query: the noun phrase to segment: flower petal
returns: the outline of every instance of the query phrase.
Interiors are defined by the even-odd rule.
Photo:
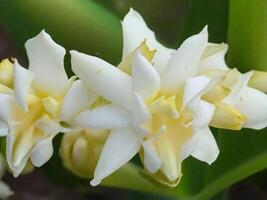
[[[240,130],[246,120],[246,117],[238,110],[234,107],[228,104],[221,103],[217,103],[216,106],[216,108],[212,119],[210,123],[210,126],[217,128],[227,129],[234,130]]]
[[[8,95],[4,94],[0,94],[0,103],[1,107],[0,112],[0,120],[8,125],[12,123],[15,119],[16,116],[14,115],[18,114],[20,117],[20,115],[22,111],[18,105],[17,104],[13,96]]]
[[[187,141],[186,142],[183,146],[182,144],[181,157],[181,159],[182,161],[189,157],[191,155],[195,148],[197,142],[198,136],[195,135],[197,134],[193,134],[191,138]]]
[[[32,125],[25,130],[23,132],[23,136],[19,138],[17,137],[21,135],[22,134],[17,134],[15,128],[11,127],[8,133],[6,140],[6,145],[7,143],[6,150],[6,154],[8,164],[13,173],[13,176],[16,177],[20,174],[26,165],[31,152],[31,150],[34,146],[35,138],[33,137],[35,129]]]
[[[142,146],[144,150],[144,165],[147,170],[151,173],[153,173],[157,172],[160,168],[162,163],[152,142],[150,141],[144,141],[142,144]]]
[[[254,71],[253,75],[250,80],[249,82],[249,86],[253,88],[257,89],[265,93],[267,93],[267,72],[261,71]]]
[[[122,129],[118,130],[112,130],[104,146],[96,167],[94,174],[94,179],[90,182],[92,186],[94,186],[98,185],[101,181],[103,179],[121,167],[134,157],[133,156],[139,151],[141,145],[141,141],[139,139],[131,130],[127,129]]]
[[[151,99],[156,96],[160,88],[160,78],[157,72],[145,57],[140,54],[140,52],[137,52],[134,56],[132,67],[132,74],[133,88],[143,99],[143,100],[147,101]]]
[[[160,44],[156,39],[155,36],[154,32],[149,29],[144,21],[142,17],[139,13],[132,9],[130,9],[130,10],[124,18],[122,22],[123,38],[123,58],[130,54],[132,52],[133,52],[145,39],[147,43],[149,48],[153,48],[157,50],[153,59],[153,61],[157,70],[160,71],[164,68],[167,62],[171,56],[174,51],[173,49],[169,49]]]
[[[58,133],[63,131],[63,127],[58,123],[52,120],[48,115],[44,115],[44,116],[35,122],[36,127],[40,129],[43,132],[50,135],[54,135],[58,134]]]
[[[6,136],[8,132],[8,128],[7,124],[1,121],[0,122],[0,138],[2,136]]]
[[[92,91],[86,88],[84,84],[79,80],[78,80],[72,83],[72,85],[68,92],[64,98],[61,108],[61,120],[63,121],[67,121],[71,119],[73,117],[78,114],[86,108],[89,108],[95,101],[97,97],[97,94],[96,94]]]
[[[209,70],[228,70],[228,68],[225,61],[225,55],[228,49],[228,45],[223,43],[221,44],[217,44],[209,43],[202,56],[201,62],[200,63],[198,67],[200,72],[202,71]]]
[[[197,98],[200,99],[201,94],[202,94],[209,84],[210,82],[211,84],[211,79],[205,76],[195,76],[197,77],[190,78],[187,80],[186,81],[184,90],[183,103],[183,107],[187,106],[192,101]]]
[[[177,100],[175,95],[174,95],[167,98],[165,97],[167,96],[162,96],[157,99],[156,99],[150,104],[149,105],[149,109],[152,114],[159,113],[161,113],[167,116],[174,118],[179,118],[179,113],[177,107]]]
[[[216,141],[212,133],[208,127],[207,128],[199,129],[188,142],[184,145],[183,149],[183,153],[182,157],[185,158],[190,154],[197,159],[205,162],[209,164],[213,163],[216,159],[218,157],[219,151]]]
[[[219,148],[218,147],[215,139],[212,133],[208,127],[204,129],[201,129],[194,135],[198,136],[198,137],[195,149],[194,150],[191,154],[194,157],[209,164],[211,164],[215,161],[218,156],[219,152]]]
[[[243,126],[246,128],[259,129],[265,128],[267,125],[267,95],[255,89],[249,87],[245,87],[245,88],[242,92],[239,100],[235,106],[246,118],[247,119],[244,124]]]
[[[151,117],[149,110],[145,103],[139,95],[138,93],[134,92],[133,95],[133,111],[132,109],[133,114],[133,118],[134,124],[139,125],[148,121]]]
[[[183,42],[183,43],[173,55],[167,64],[167,66],[162,73],[161,79],[162,81],[162,86],[164,90],[172,92],[182,87],[186,79],[197,74],[198,66],[202,55],[207,45],[208,36],[207,27],[206,27],[198,34],[190,37]]]
[[[91,89],[98,94],[118,105],[121,105],[127,108],[131,108],[131,102],[132,82],[131,77],[110,64],[96,57],[95,57],[80,53],[76,51],[71,51],[72,61],[72,69],[75,73],[87,87]]]
[[[64,68],[64,61],[65,49],[53,41],[51,37],[43,30],[37,36],[33,38],[28,40],[25,44],[26,49],[29,60],[29,70],[33,72],[35,76],[34,81],[34,86],[42,91],[55,97],[60,96],[64,93],[67,88],[69,83],[67,75]]]
[[[176,153],[179,148],[175,145],[173,145],[173,138],[168,136],[164,129],[163,131],[165,131],[157,137],[154,141],[155,141],[155,145],[160,159],[162,163],[161,166],[161,171],[166,177],[169,181],[174,181],[181,176],[181,163],[180,158]]]
[[[9,88],[12,88],[13,86],[13,78],[14,80],[13,71],[13,66],[11,62],[10,63],[9,59],[5,59],[0,62],[0,84],[5,86]]]
[[[226,103],[231,105],[235,105],[239,99],[241,94],[242,94],[244,89],[246,88],[249,81],[253,74],[253,71],[251,71],[244,74],[240,74],[237,82],[232,88],[230,94],[223,99],[223,103]]]
[[[44,139],[39,140],[36,144],[34,148],[32,149],[30,159],[31,157],[31,161],[34,166],[39,167],[46,163],[52,156],[53,155],[53,151],[52,140],[54,136],[51,136]]]
[[[199,128],[209,127],[208,126],[209,124],[212,119],[212,118],[214,114],[215,109],[215,105],[212,104],[202,100],[199,100],[198,106],[194,108],[193,112],[195,112],[194,122],[193,126]]]
[[[116,106],[112,104],[108,104],[103,106],[97,107],[95,109],[83,112],[76,117],[75,120],[75,124],[82,127],[86,128],[105,129],[116,129],[128,126],[129,120],[126,113],[123,110]]]
[[[34,74],[30,71],[26,69],[19,65],[19,64],[15,59],[14,66],[14,84],[15,98],[18,103],[26,113],[28,110],[27,98],[29,90],[30,90],[31,84],[33,80],[34,76]]]
[[[0,94],[5,94],[12,95],[13,97],[14,93],[13,89],[11,89],[8,87],[4,85],[0,84]],[[12,83],[13,85],[13,81],[12,79]]]

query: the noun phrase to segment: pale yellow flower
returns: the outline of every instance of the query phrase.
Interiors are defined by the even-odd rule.
[[[71,84],[64,69],[64,62],[65,49],[54,42],[48,34],[43,31],[35,37],[27,41],[25,45],[29,61],[29,69],[22,68],[15,59],[13,65],[6,60],[1,63],[0,68],[0,103],[1,107],[0,112],[1,128],[5,128],[6,132],[2,135],[6,135],[6,156],[9,167],[13,172],[14,176],[18,176],[25,167],[27,163],[31,163],[37,167],[42,165],[53,155],[52,139],[60,132],[66,130],[60,124],[60,112],[63,99]]]
[[[107,176],[129,161],[136,153],[140,152],[145,168],[163,182],[173,185],[177,184],[181,176],[181,161],[190,155],[210,164],[215,160],[219,152],[216,142],[208,126],[212,118],[215,106],[201,99],[201,95],[209,88],[213,86],[216,81],[206,76],[198,76],[198,69],[202,55],[208,44],[208,36],[206,27],[202,32],[187,39],[177,51],[165,48],[155,40],[154,33],[147,28],[143,20],[139,14],[131,10],[122,22],[124,45],[123,58],[118,68],[96,57],[86,55],[75,51],[71,51],[72,59],[72,68],[75,73],[87,87],[88,91],[93,91],[106,101],[103,106],[94,106],[78,115],[75,122],[80,126],[85,128],[104,129],[111,130],[104,146],[94,173],[94,178],[91,182],[92,185],[97,185]],[[176,79],[170,76],[175,73]],[[155,49],[150,51],[148,47]]]

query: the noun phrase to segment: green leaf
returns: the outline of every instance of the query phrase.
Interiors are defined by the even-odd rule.
[[[44,29],[60,44],[64,46],[68,50],[75,49],[91,55],[96,55],[113,63],[118,63],[121,57],[122,41],[120,19],[115,16],[102,7],[90,0],[37,0],[1,0],[0,13],[0,19],[13,37],[18,49],[24,52],[24,44],[27,39],[34,36]]]
[[[252,68],[260,70],[267,70],[267,36],[267,5],[266,1],[262,0],[230,0],[230,6],[229,23],[228,40],[230,45],[229,52],[229,63],[233,66],[245,71],[252,69]]]
[[[192,35],[200,32],[204,27],[204,26],[208,25],[209,39],[210,42],[215,42],[217,43],[226,42],[228,18],[228,0],[186,0],[187,9],[187,14],[185,18],[184,26],[182,34],[179,38],[181,42],[188,37]]]
[[[204,183],[205,187],[199,191],[195,198],[196,199],[207,199],[211,197],[220,191],[236,182],[245,178],[267,167],[267,159],[266,142],[267,135],[266,131],[260,131],[244,130],[239,132],[220,130],[217,141],[220,149],[220,154],[216,162],[211,166],[205,170],[205,181]],[[200,177],[194,177],[197,179]]]

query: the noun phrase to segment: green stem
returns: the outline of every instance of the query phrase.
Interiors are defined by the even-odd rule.
[[[196,195],[192,197],[191,197],[187,199],[194,200],[199,200],[208,199],[215,195],[220,191],[234,183],[239,181],[251,175],[260,171],[261,170],[266,169],[266,165],[263,165],[263,163],[266,163],[267,157],[267,153],[263,153],[263,154],[257,156],[248,162],[245,163],[241,165],[239,165],[235,168],[231,170],[227,171],[227,173],[222,175],[216,180],[210,184],[209,184],[200,192]]]
[[[106,186],[120,188],[138,191],[141,192],[148,192],[153,193],[170,196],[174,196],[175,194],[175,189],[171,189],[164,186],[159,185],[143,177],[140,173],[142,169],[135,165],[130,163],[127,164],[120,169],[105,179],[103,181],[101,185]]]
[[[228,35],[228,42],[230,46],[228,58],[230,66],[239,68],[241,70],[246,71],[254,68],[261,70],[267,69],[267,6],[267,2],[264,0],[230,0],[229,26]]]

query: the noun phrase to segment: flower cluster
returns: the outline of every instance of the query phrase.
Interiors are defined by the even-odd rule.
[[[201,161],[211,164],[216,160],[219,150],[214,137],[209,127],[237,130],[244,128],[262,129],[267,126],[267,103],[266,72],[253,71],[243,74],[236,69],[229,69],[225,62],[225,55],[228,48],[227,44],[216,44],[208,42],[207,26],[201,32],[186,39],[178,49],[170,49],[157,42],[154,33],[148,28],[140,15],[135,11],[131,9],[122,22],[123,38],[123,52],[122,59],[118,66],[114,66],[99,58],[81,53],[74,50],[70,51],[71,57],[71,67],[76,76],[68,78],[64,68],[65,49],[54,42],[48,34],[43,31],[35,37],[27,41],[25,45],[29,61],[28,69],[21,67],[17,60],[3,60],[0,65],[0,136],[6,136],[6,157],[8,165],[15,177],[23,172],[41,166],[49,160],[53,153],[52,139],[59,133],[64,133],[60,148],[60,153],[64,166],[79,176],[92,178],[91,185],[98,185],[102,180],[127,163],[138,153],[145,169],[154,179],[171,186],[176,186],[181,177],[181,162],[190,155]]]

